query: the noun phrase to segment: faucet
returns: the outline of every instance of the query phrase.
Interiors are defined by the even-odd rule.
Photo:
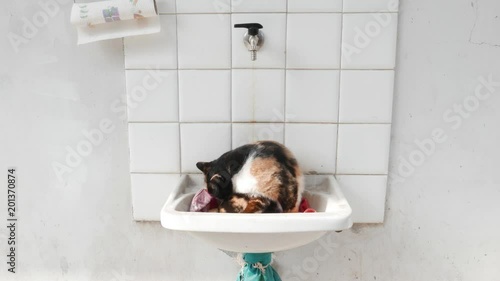
[[[243,40],[244,44],[251,53],[251,61],[255,61],[257,57],[257,51],[260,49],[264,42],[264,37],[263,32],[259,30],[264,27],[258,23],[243,23],[241,24],[235,24],[233,28],[247,28],[248,30],[244,35]]]

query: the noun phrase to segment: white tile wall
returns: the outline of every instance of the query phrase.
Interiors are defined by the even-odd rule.
[[[340,124],[338,132],[338,141],[337,174],[388,174],[388,160],[390,140],[390,124]]]
[[[339,120],[343,123],[390,123],[392,118],[393,89],[394,89],[394,70],[346,70],[342,71],[340,92],[342,93],[340,97]]]
[[[152,123],[129,123],[130,167],[131,172],[153,172],[176,173],[180,172],[179,165],[179,124]]]
[[[235,12],[286,12],[286,0],[232,0],[232,11]]]
[[[226,13],[230,12],[230,0],[177,0],[176,4],[178,13]]]
[[[157,7],[158,11],[160,14],[175,13],[176,11],[176,0],[156,0]]]
[[[395,65],[396,39],[397,25],[397,13],[357,13],[355,14],[343,14],[342,61],[342,67],[346,69],[393,69]]]
[[[322,69],[338,69],[340,65],[341,31],[341,15],[337,13],[310,13],[306,14],[288,14],[287,31],[287,68]]]
[[[177,15],[178,46],[179,50],[178,54],[179,68],[184,69],[219,69],[230,68],[231,52],[230,33],[231,29],[230,22],[230,16],[221,14],[217,15],[193,14],[188,15]]]
[[[342,12],[342,0],[288,0],[288,12]]]
[[[217,158],[225,152],[231,150],[231,124],[227,123],[195,123],[191,124],[181,124],[181,153],[182,173],[202,173],[197,169],[195,164],[199,161],[211,161]]]
[[[353,209],[354,222],[382,222],[387,181],[394,75],[397,20],[397,0],[313,0],[222,0],[218,1],[196,0],[158,0],[158,7],[161,14],[162,33],[125,39],[125,60],[128,102],[130,151],[134,215],[136,220],[157,220],[159,209],[180,173],[198,173],[195,162],[213,160],[225,152],[248,142],[269,139],[284,143],[295,153],[304,171],[308,173],[336,174]],[[253,63],[242,41],[245,30],[232,28],[233,23],[258,22],[264,26],[265,43]]]
[[[231,110],[230,95],[230,70],[181,70],[179,73],[179,98],[180,122],[229,122],[231,118],[230,115]]]
[[[286,77],[287,88],[286,91],[286,110],[288,122],[328,122],[332,123],[337,121],[338,117],[339,76],[339,71],[333,70],[288,70]]]
[[[232,126],[232,149],[236,148],[245,144],[261,140],[273,140],[284,144],[284,123],[234,123]]]
[[[173,70],[161,70],[157,71],[143,70],[126,70],[128,120],[131,122],[174,122],[178,121],[179,110],[178,103],[177,71]]]
[[[337,138],[337,125],[331,124],[286,124],[285,129],[285,145],[294,153],[298,160],[301,167],[305,173],[320,173],[333,174],[335,171],[336,146]]]
[[[232,120],[236,122],[283,122],[285,99],[285,71],[281,69],[236,69],[232,71],[232,108],[237,109],[232,111]]]
[[[398,11],[399,0],[371,0],[367,1],[353,0],[344,0],[343,8],[344,12],[384,12],[388,11],[393,12]]]

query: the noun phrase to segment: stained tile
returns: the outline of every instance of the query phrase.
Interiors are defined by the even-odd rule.
[[[233,121],[239,122],[243,121],[248,122],[254,121],[277,122],[283,121],[284,111],[284,102],[285,74],[284,70],[270,70],[260,69],[256,70],[250,69],[235,69],[232,73],[232,109]]]
[[[280,143],[284,143],[284,123],[234,123],[232,129],[232,148],[234,149],[240,146],[257,141],[266,140],[271,140],[276,141]]]

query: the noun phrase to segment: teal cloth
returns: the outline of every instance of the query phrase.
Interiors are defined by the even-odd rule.
[[[281,281],[281,279],[276,271],[272,268],[270,264],[272,260],[272,253],[247,253],[242,256],[245,263],[240,272],[236,281]]]

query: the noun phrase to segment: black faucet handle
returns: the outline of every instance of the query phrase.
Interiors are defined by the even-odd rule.
[[[248,30],[248,34],[254,36],[258,34],[259,33],[259,29],[262,29],[263,27],[261,24],[257,23],[242,23],[240,24],[236,24],[235,23],[234,28],[247,28]]]

